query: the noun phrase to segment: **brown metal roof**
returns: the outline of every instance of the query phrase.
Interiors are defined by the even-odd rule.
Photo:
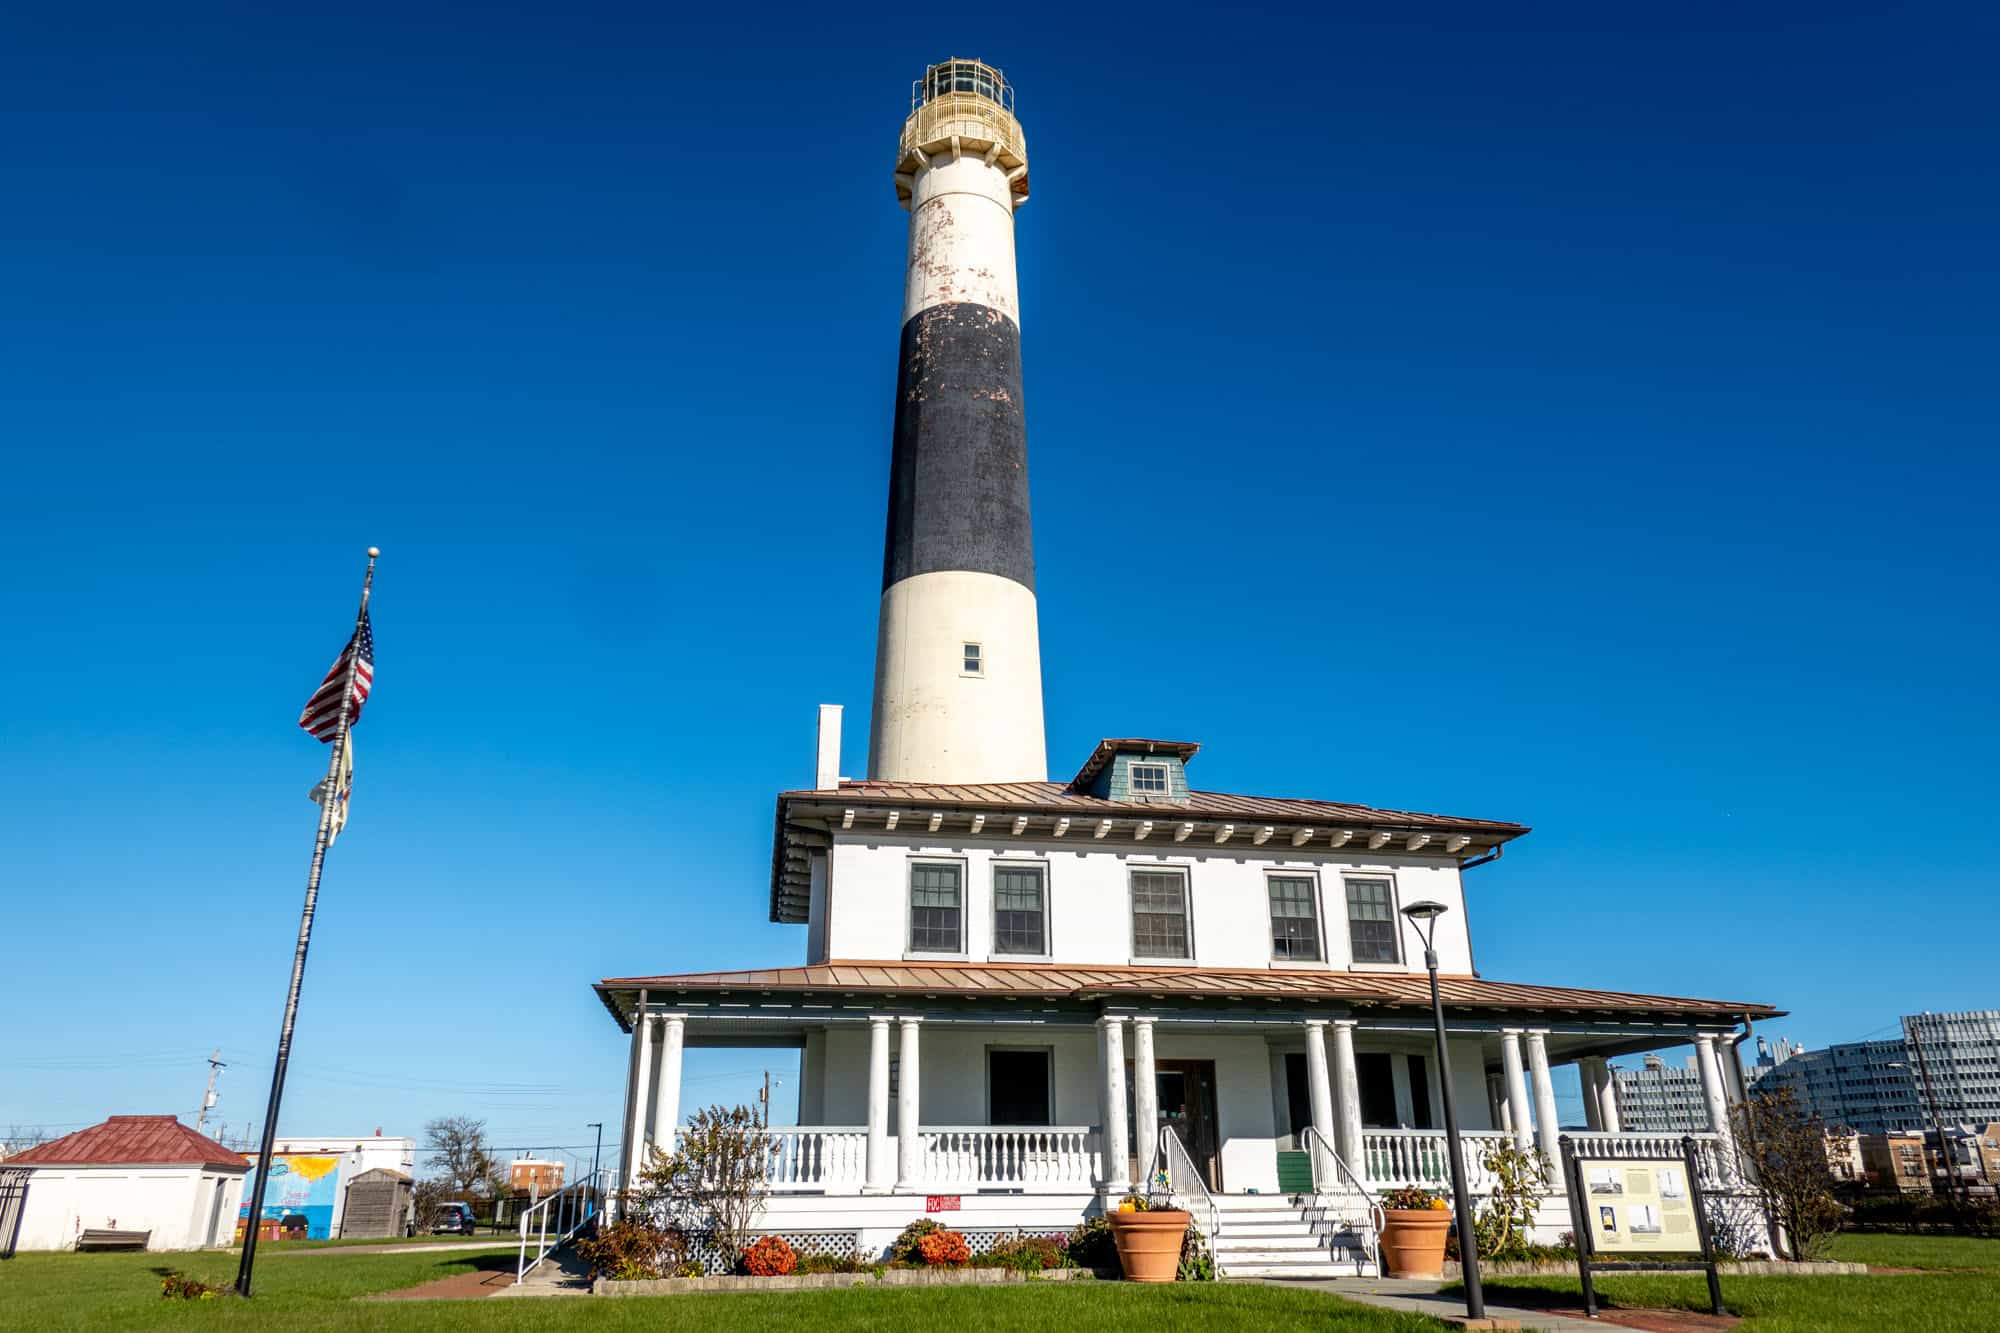
[[[1179,758],[1184,766],[1200,748],[1199,743],[1145,738],[1107,738],[1100,741],[1094,751],[1068,785],[1072,791],[1086,788],[1101,770],[1117,753],[1170,754]]]
[[[1529,831],[1526,826],[1511,822],[1474,819],[1306,799],[1259,797],[1191,790],[1186,802],[1117,801],[1071,791],[1065,784],[1046,782],[975,784],[941,784],[877,781],[842,781],[837,791],[792,790],[781,794],[780,802],[859,800],[922,806],[1001,807],[1023,813],[1103,813],[1170,818],[1183,814],[1201,818],[1263,819],[1431,829],[1460,829],[1518,836]]]
[[[102,1123],[31,1148],[6,1159],[6,1166],[197,1166],[212,1169],[246,1171],[250,1168],[243,1155],[179,1123],[173,1115],[116,1115]]]
[[[1105,967],[1052,964],[928,963],[835,960],[824,964],[765,969],[606,979],[597,986],[601,996],[611,991],[723,992],[749,990],[790,993],[923,993],[1088,1000],[1123,994],[1172,996],[1176,998],[1311,998],[1400,1007],[1429,1006],[1427,974],[1158,967]],[[1505,1011],[1585,1010],[1605,1013],[1661,1015],[1734,1021],[1741,1016],[1774,1017],[1781,1012],[1762,1004],[1490,981],[1472,976],[1445,976],[1439,986],[1447,1005]]]

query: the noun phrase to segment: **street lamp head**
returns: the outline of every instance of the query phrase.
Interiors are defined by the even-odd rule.
[[[1428,922],[1448,912],[1448,905],[1432,900],[1420,900],[1404,906],[1401,910],[1403,915],[1415,921]]]

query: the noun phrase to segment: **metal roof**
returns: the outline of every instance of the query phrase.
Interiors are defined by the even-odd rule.
[[[1293,998],[1396,1007],[1428,1008],[1428,975],[1420,973],[1355,973],[1274,969],[1262,970],[1183,967],[1109,967],[1050,964],[924,963],[837,960],[822,964],[764,969],[605,979],[595,988],[623,1027],[627,1021],[611,995],[643,989],[670,992],[871,993],[1095,1000],[1124,995],[1170,996],[1178,999]],[[1782,1011],[1757,1003],[1522,984],[1458,975],[1439,979],[1445,1004],[1460,1008],[1518,1011],[1576,1010],[1619,1015],[1670,1016],[1726,1022],[1780,1016]]]
[[[102,1123],[31,1148],[6,1159],[6,1166],[196,1166],[213,1169],[246,1171],[250,1168],[244,1156],[180,1123],[173,1115],[114,1115]]]

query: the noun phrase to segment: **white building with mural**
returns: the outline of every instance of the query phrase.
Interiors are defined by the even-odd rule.
[[[1476,872],[1529,832],[1522,824],[1308,798],[1234,795],[1200,789],[1196,743],[1151,737],[1084,745],[1052,780],[1045,751],[1011,214],[1028,200],[1028,156],[1008,85],[990,66],[952,60],[919,79],[897,153],[896,190],[912,218],[867,778],[840,775],[840,708],[821,708],[814,780],[776,797],[769,918],[801,927],[797,965],[605,978],[595,989],[630,1044],[623,1171],[632,1178],[648,1150],[670,1146],[683,1109],[681,1069],[687,1047],[790,1047],[800,1052],[799,1124],[777,1128],[764,1228],[876,1253],[913,1217],[936,1211],[972,1234],[1061,1230],[1165,1173],[1231,1273],[1367,1273],[1377,1196],[1397,1184],[1443,1185],[1442,1080],[1451,1077],[1473,1154],[1501,1139],[1557,1155],[1556,1068],[1576,1065],[1585,1091],[1584,1121],[1566,1130],[1598,1151],[1650,1157],[1679,1153],[1679,1137],[1623,1133],[1606,1060],[1662,1047],[1693,1046],[1704,1093],[1703,1174],[1726,1189],[1734,1167],[1718,1133],[1743,1087],[1734,1042],[1769,1006],[1491,979],[1475,967],[1467,897],[1480,898]],[[1443,906],[1437,934],[1449,1031],[1448,1071],[1437,1063],[1421,943],[1401,910],[1421,901]],[[1549,1238],[1570,1226],[1559,1196],[1544,1213]],[[1488,897],[1479,910],[1534,910]]]
[[[367,1233],[354,1233],[344,1228],[351,1187],[358,1178],[372,1171],[388,1171],[408,1182],[414,1180],[415,1141],[407,1137],[384,1137],[378,1131],[365,1137],[280,1137],[274,1141],[273,1164],[260,1212],[265,1223],[302,1220],[309,1239],[339,1238],[355,1234],[401,1234],[399,1227],[384,1232],[372,1219]],[[252,1211],[246,1198],[240,1217],[246,1221]],[[244,1158],[254,1166],[255,1154]]]

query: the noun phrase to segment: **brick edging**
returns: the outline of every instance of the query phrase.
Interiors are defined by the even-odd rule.
[[[857,1286],[940,1286],[1017,1284],[1025,1282],[1091,1280],[1095,1275],[1084,1269],[1049,1269],[1032,1275],[1002,1268],[968,1268],[960,1269],[888,1269],[879,1275],[869,1272],[806,1274],[780,1277],[718,1276],[630,1280],[597,1279],[592,1283],[591,1294],[601,1296],[642,1296],[710,1292],[772,1292],[845,1288]]]
[[[1869,1272],[1866,1264],[1843,1261],[1807,1261],[1743,1260],[1718,1262],[1717,1272],[1724,1275],[1803,1276],[1863,1275]],[[1481,1276],[1532,1276],[1574,1274],[1577,1270],[1575,1260],[1552,1262],[1521,1262],[1481,1263]],[[1448,1260],[1443,1266],[1444,1279],[1453,1280],[1461,1276],[1460,1264]],[[1618,1274],[1600,1270],[1593,1275],[1599,1278]]]

